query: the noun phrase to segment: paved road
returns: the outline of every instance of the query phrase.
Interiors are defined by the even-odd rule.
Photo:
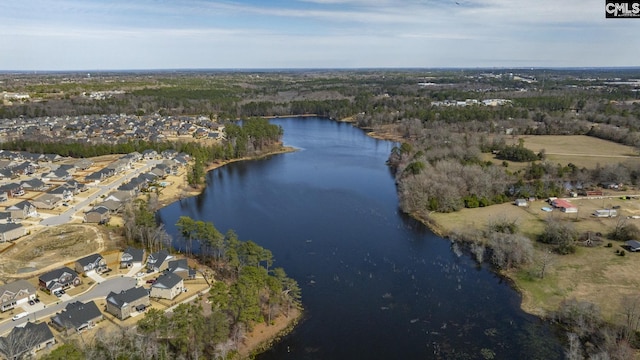
[[[0,334],[4,334],[10,331],[13,327],[22,325],[28,321],[34,322],[37,318],[46,321],[54,314],[64,309],[69,302],[80,301],[84,303],[89,301],[106,297],[109,292],[118,292],[132,288],[137,285],[137,280],[129,277],[113,277],[95,286],[86,292],[68,301],[62,301],[45,305],[45,308],[31,312],[29,316],[23,318],[17,321],[7,320],[0,324]],[[16,308],[13,313],[18,313],[23,310],[20,308]],[[23,307],[28,310],[31,306],[27,304]]]
[[[123,183],[127,182],[132,178],[137,176],[142,173],[146,172],[154,166],[161,162],[161,160],[147,160],[147,163],[143,166],[132,171],[130,171],[124,176],[107,185],[103,185],[99,186],[99,191],[93,194],[83,201],[77,204],[70,206],[68,210],[57,216],[53,216],[43,219],[39,224],[46,226],[51,226],[63,224],[70,222],[74,214],[79,211],[88,206],[95,200],[102,196],[107,194],[116,189]]]

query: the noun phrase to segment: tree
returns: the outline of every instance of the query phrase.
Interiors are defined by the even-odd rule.
[[[525,236],[514,234],[492,233],[488,240],[488,244],[492,252],[492,263],[497,266],[504,269],[508,269],[521,266],[530,263],[533,257],[533,247],[530,240]]]
[[[41,332],[36,329],[38,325],[32,323],[28,323],[23,327],[14,327],[8,335],[4,337],[0,337],[0,352],[6,359],[23,359],[31,357],[31,352],[36,345],[40,344],[45,340]]]
[[[50,353],[42,357],[42,360],[85,360],[86,356],[80,348],[75,342],[69,342],[59,346]]]
[[[575,252],[575,242],[578,238],[578,234],[574,227],[570,223],[561,221],[551,217],[547,221],[543,232],[539,237],[539,241],[548,244],[554,245],[557,252],[561,254],[567,254]]]
[[[538,266],[539,270],[539,278],[544,279],[549,269],[553,264],[554,263],[554,259],[550,251],[542,251],[541,255],[537,256],[536,258],[536,262]]]
[[[623,335],[625,339],[630,340],[634,340],[634,335],[638,329],[640,325],[640,296],[636,295],[625,295],[621,300],[621,306],[623,318]]]

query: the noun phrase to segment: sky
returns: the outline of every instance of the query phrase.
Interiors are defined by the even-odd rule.
[[[640,19],[606,19],[604,0],[250,0],[7,0],[0,2],[0,70],[44,71],[49,70],[240,69],[339,68],[525,67],[599,67],[640,66]]]

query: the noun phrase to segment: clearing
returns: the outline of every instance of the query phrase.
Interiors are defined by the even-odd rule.
[[[116,247],[114,242],[104,228],[86,224],[68,224],[54,227],[44,228],[13,243],[6,246],[0,254],[0,263],[3,280],[22,278],[29,278],[46,270],[61,266],[84,256]]]

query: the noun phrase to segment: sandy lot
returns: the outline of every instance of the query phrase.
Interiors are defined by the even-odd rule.
[[[4,250],[0,255],[0,264],[4,280],[33,277],[35,274],[39,274],[48,269],[63,265],[74,260],[93,253],[102,251],[115,246],[109,235],[103,229],[96,226],[85,224],[70,224],[46,228],[18,240]]]

